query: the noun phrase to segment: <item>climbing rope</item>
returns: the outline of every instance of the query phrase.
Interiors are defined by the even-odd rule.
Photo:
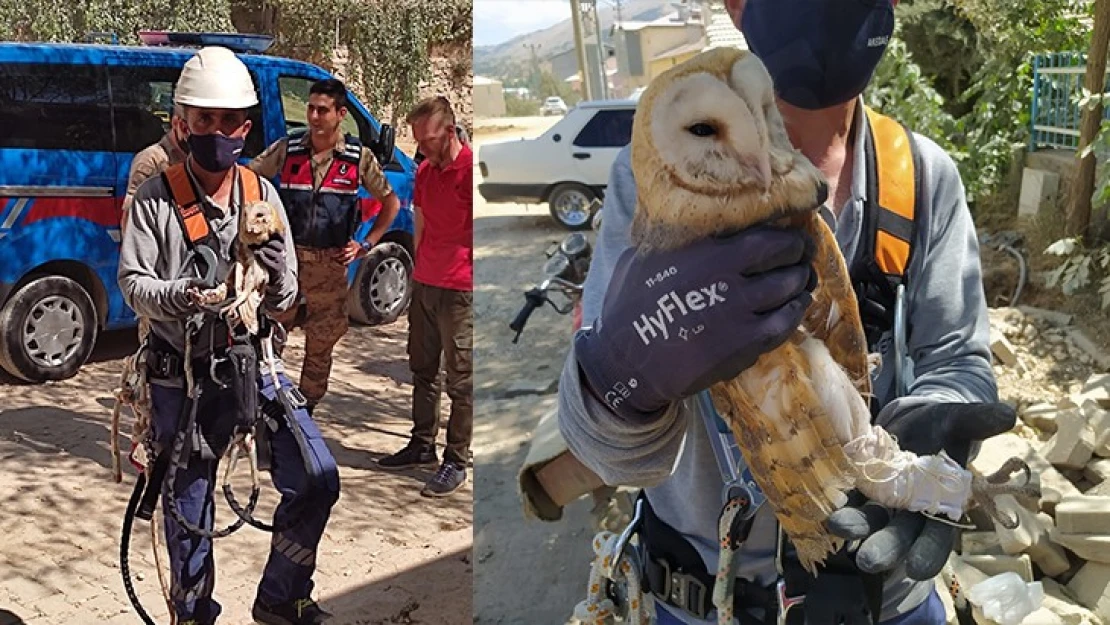
[[[290,511],[283,523],[268,524],[255,518],[252,513],[254,508],[252,504],[258,497],[252,498],[245,510],[235,497],[230,485],[229,476],[240,454],[236,449],[232,454],[224,479],[223,492],[230,507],[240,520],[257,529],[272,533],[284,532],[299,524],[303,519],[302,515]],[[272,330],[259,339],[264,362],[273,385],[275,396],[275,402],[265,402],[261,409],[261,427],[269,427],[267,419],[276,420],[279,415],[267,413],[278,410],[285,412],[290,411],[292,407],[287,405],[288,399],[284,397],[283,389],[278,374],[278,361],[273,348]],[[244,448],[249,456],[253,487],[256,494],[259,489],[256,450],[252,444]],[[307,445],[301,432],[293,422],[289,426],[299,447],[303,448]],[[294,502],[297,512],[307,504],[307,498],[299,497]]]
[[[189,409],[181,415],[173,443],[170,461],[162,487],[166,502],[166,509],[174,520],[192,534],[212,539],[227,537],[242,527],[245,523],[244,515],[238,514],[236,520],[226,527],[218,530],[211,530],[203,528],[185,518],[178,506],[173,492],[177,471],[182,463],[182,458],[186,444],[194,427],[200,394],[200,385],[196,384],[192,366],[192,342],[189,338],[189,325],[193,323],[192,319],[185,324],[184,372],[186,380],[186,391]],[[249,453],[253,478],[252,489],[246,508],[247,515],[253,512],[260,494],[260,485],[257,475],[257,467],[254,454]],[[251,442],[244,433],[237,433],[225,453],[225,457],[237,457],[239,446],[250,446]],[[225,494],[229,489],[230,472],[225,471]]]
[[[717,625],[732,625],[734,617],[734,603],[735,583],[738,565],[737,556],[740,546],[747,537],[755,515],[749,513],[751,509],[751,502],[746,496],[736,496],[727,501],[719,517],[718,528],[719,543],[718,566],[713,590],[712,601],[717,610]]]
[[[112,390],[115,400],[111,421],[111,433],[112,467],[114,482],[122,483],[121,453],[119,445],[120,417],[124,406],[130,408],[134,418],[131,430],[131,450],[128,458],[138,471],[145,471],[148,459],[143,442],[149,439],[152,409],[146,362],[147,348],[146,340],[142,342],[136,352],[125,358],[124,367],[121,373],[119,386]]]
[[[644,597],[637,558],[634,551],[622,549],[621,535],[608,531],[602,531],[595,535],[592,545],[595,553],[588,582],[587,598],[575,607],[573,616],[584,625],[612,625],[617,622],[617,605],[607,592],[609,582],[626,587],[627,621],[631,625],[645,625],[653,621],[653,603]]]
[[[148,352],[146,337],[142,337],[139,347],[136,352],[125,359],[119,386],[112,390],[115,400],[111,422],[112,471],[115,483],[122,483],[122,464],[119,443],[120,419],[123,407],[130,407],[133,417],[131,432],[131,449],[128,455],[131,464],[140,472],[125,514],[120,545],[120,568],[126,593],[137,613],[146,625],[154,625],[153,621],[143,608],[135,591],[130,571],[129,553],[130,541],[135,514],[152,471],[149,459],[153,457],[151,424],[152,408],[146,358]],[[171,599],[169,584],[163,572],[156,524],[152,521],[150,528],[153,556],[157,569],[161,592],[170,614],[170,625],[176,625],[176,616]]]

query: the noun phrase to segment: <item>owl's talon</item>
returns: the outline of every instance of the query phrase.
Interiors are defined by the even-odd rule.
[[[1014,473],[1019,471],[1024,473],[1023,485],[1029,484],[1032,479],[1031,468],[1021,458],[1015,457],[1011,457],[997,470],[986,478],[987,482],[993,484],[1006,484]]]
[[[1009,458],[995,473],[981,477],[975,477],[972,482],[972,500],[984,508],[988,515],[1006,529],[1016,529],[1020,521],[1016,514],[1006,515],[996,506],[995,499],[1000,496],[1008,495],[1027,500],[1038,500],[1042,494],[1039,485],[1032,483],[1032,473],[1028,464],[1018,457]],[[1020,480],[1012,480],[1012,476],[1019,473],[1024,474]]]

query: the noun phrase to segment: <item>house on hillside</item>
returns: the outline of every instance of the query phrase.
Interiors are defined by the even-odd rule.
[[[550,57],[546,60],[555,79],[567,82],[575,92],[581,94],[581,77],[579,73],[579,64],[575,49],[572,47]],[[608,84],[611,91],[614,86],[613,75],[615,75],[616,63],[614,55],[615,51],[611,44],[603,43],[601,50],[605,58],[606,70],[609,77]],[[586,62],[590,68],[596,68],[598,63],[598,49],[596,38],[589,37],[584,40],[583,45],[586,55]],[[596,78],[596,69],[589,73],[592,78]],[[598,91],[599,85],[592,85],[592,91]]]
[[[506,109],[503,86],[498,80],[475,75],[473,79],[473,114],[475,118],[499,117],[506,115]]]
[[[625,85],[632,89],[644,86],[663,68],[670,66],[670,59],[682,58],[683,52],[674,57],[666,56],[683,47],[698,43],[704,39],[705,31],[698,9],[682,5],[678,11],[652,21],[618,21],[613,24],[610,34],[616,53],[618,71]]]
[[[646,22],[623,21],[614,23],[611,34],[616,52],[619,81],[630,90],[645,86],[662,72],[693,57],[706,49],[725,46],[747,49],[746,42],[719,0],[713,0],[699,4],[675,4],[676,10],[670,14],[655,20]]]
[[[609,99],[619,99],[627,96],[629,90],[620,82],[615,57],[610,57],[606,63],[606,76]],[[582,81],[580,73],[576,72],[564,79],[573,91],[580,96],[582,95]],[[598,99],[595,95],[594,99]]]

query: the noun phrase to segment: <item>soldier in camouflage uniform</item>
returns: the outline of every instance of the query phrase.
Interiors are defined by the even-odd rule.
[[[170,122],[170,127],[159,141],[143,149],[134,156],[130,167],[128,184],[122,206],[121,228],[125,228],[132,203],[137,189],[146,179],[159,174],[171,165],[185,161],[188,151],[185,136],[183,109],[175,104]]]
[[[305,356],[299,385],[311,411],[326,392],[331,369],[333,347],[349,328],[346,308],[347,288],[347,268],[352,261],[363,256],[380,241],[399,211],[400,203],[373,154],[354,137],[340,132],[340,124],[346,115],[346,88],[338,79],[324,79],[311,86],[307,112],[308,128],[296,131],[274,143],[249,164],[252,169],[268,179],[280,174],[279,191],[290,219],[300,271],[299,287],[307,305],[302,325],[305,333]],[[352,237],[362,218],[356,194],[360,183],[383,205],[365,242],[356,242]],[[298,312],[296,306],[275,318],[288,329],[292,328]]]

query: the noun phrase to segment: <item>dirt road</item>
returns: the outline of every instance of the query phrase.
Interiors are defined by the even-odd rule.
[[[405,352],[407,324],[403,321],[381,328],[353,327],[337,346],[329,392],[316,411],[316,420],[339,466],[342,492],[319,550],[315,592],[322,606],[335,614],[335,625],[426,623],[460,625],[471,622],[471,487],[444,501],[421,497],[418,492],[433,470],[392,473],[377,470],[374,460],[403,446],[408,438],[411,385]],[[124,484],[112,482],[109,431],[112,396],[124,356],[135,348],[135,332],[118,332],[102,338],[92,361],[72,380],[36,386],[0,378],[0,527],[6,536],[0,550],[0,622],[34,625],[139,624],[124,592],[118,562],[120,526],[135,474],[125,460]],[[220,623],[242,625],[253,622],[248,614],[269,546],[269,535],[249,527],[216,542],[216,597],[225,607]],[[130,563],[143,605],[158,623],[169,622],[151,555],[148,524],[136,522]],[[265,473],[258,512],[261,519],[270,519],[278,498]],[[295,330],[285,360],[297,376],[302,356],[303,334]],[[234,515],[217,495],[216,525],[225,526]],[[242,474],[234,484],[237,493],[246,494],[248,482]]]
[[[475,329],[477,413],[475,431],[475,580],[474,624],[512,624],[559,625],[567,622],[575,604],[583,599],[592,552],[590,548],[589,506],[584,500],[569,506],[563,519],[555,524],[524,519],[516,485],[516,475],[525,457],[531,431],[543,414],[555,408],[555,382],[561,369],[572,327],[572,317],[559,315],[549,307],[535,311],[517,345],[508,326],[524,302],[523,292],[539,279],[546,249],[566,236],[549,215],[547,205],[486,204],[475,191]],[[478,120],[475,135],[476,148],[485,142],[535,136],[558,119],[537,117]],[[514,385],[546,387],[543,393],[506,398]],[[480,173],[475,169],[475,184],[480,183]]]

